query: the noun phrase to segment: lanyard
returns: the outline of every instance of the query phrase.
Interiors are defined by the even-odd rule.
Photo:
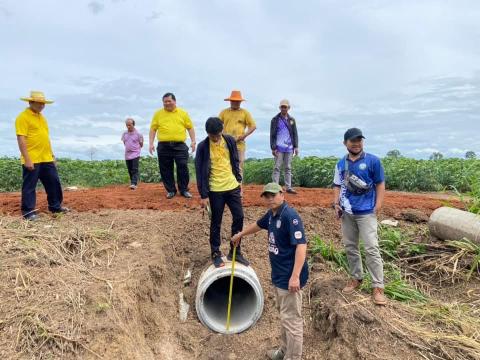
[[[279,215],[279,219],[278,222],[279,220],[281,225],[281,220],[280,220],[283,213],[287,206],[284,206],[284,207],[280,213]],[[269,220],[269,224],[271,224],[271,223],[273,216],[272,217],[273,213],[272,211],[272,215],[271,213]],[[278,226],[277,228],[279,228]]]
[[[348,172],[349,170],[349,164],[348,160],[349,154],[347,154],[347,156],[346,154],[344,158],[345,160],[345,172]],[[361,158],[363,155],[364,154],[363,151],[362,151],[358,159],[362,159]]]

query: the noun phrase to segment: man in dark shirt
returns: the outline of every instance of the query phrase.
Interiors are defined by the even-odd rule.
[[[271,266],[271,277],[275,290],[277,308],[280,314],[281,324],[281,348],[267,351],[268,358],[275,360],[300,360],[302,356],[303,336],[302,297],[302,288],[306,285],[308,278],[308,266],[306,260],[307,241],[305,237],[303,223],[298,213],[285,202],[282,187],[274,182],[265,186],[262,195],[269,210],[261,219],[247,227],[241,232],[232,237],[233,244],[239,243],[242,237],[253,234],[263,229],[268,231],[268,247]]]
[[[290,104],[288,100],[285,99],[280,102],[280,112],[271,120],[270,135],[270,144],[275,163],[272,178],[272,182],[279,183],[282,164],[284,167],[285,175],[284,175],[286,191],[292,194],[298,193],[292,188],[292,161],[294,156],[298,155],[298,135],[296,121],[288,112],[290,108]]]

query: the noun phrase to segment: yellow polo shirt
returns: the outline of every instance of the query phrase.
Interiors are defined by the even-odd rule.
[[[191,129],[193,126],[192,122],[187,112],[182,109],[177,107],[172,111],[167,111],[164,109],[158,110],[154,115],[152,119],[150,129],[157,131],[157,138],[159,142],[184,142],[186,139],[186,130]]]
[[[236,188],[240,185],[233,173],[230,158],[228,147],[223,137],[222,138],[219,144],[210,141],[210,156],[211,160],[210,177],[210,191],[219,192],[232,190]]]
[[[30,158],[33,163],[52,162],[53,160],[53,154],[49,138],[49,131],[47,122],[45,118],[42,114],[34,113],[29,107],[19,114],[15,121],[16,135],[25,136],[26,139],[27,151]],[[22,155],[21,160],[22,164],[26,163]]]
[[[239,136],[244,134],[247,127],[250,128],[255,126],[255,122],[250,113],[246,110],[242,108],[233,111],[230,107],[222,111],[219,115],[219,119],[220,118],[224,124],[224,133],[233,136],[235,139]],[[237,142],[237,148],[240,150],[245,151],[246,147],[245,141]]]

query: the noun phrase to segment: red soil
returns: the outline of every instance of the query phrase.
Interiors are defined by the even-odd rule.
[[[195,186],[192,186],[193,199],[188,199],[178,196],[170,200],[165,199],[166,192],[161,184],[141,184],[134,192],[124,185],[110,186],[102,188],[83,189],[75,191],[64,191],[64,205],[76,211],[93,211],[99,209],[144,209],[167,210],[179,210],[200,207],[198,194]],[[426,215],[430,215],[433,210],[446,204],[457,207],[462,207],[461,203],[453,197],[442,194],[419,194],[399,192],[387,192],[385,200],[384,213],[391,216],[397,215],[407,209],[414,209]],[[298,195],[286,194],[287,202],[296,207],[314,207],[327,208],[331,206],[333,193],[331,189],[316,189],[298,188]],[[20,193],[0,193],[0,214],[20,214]],[[244,206],[262,206],[263,202],[260,196],[262,187],[257,185],[246,185],[244,189]],[[46,197],[45,192],[39,191],[37,198],[37,207],[43,212],[47,212]]]

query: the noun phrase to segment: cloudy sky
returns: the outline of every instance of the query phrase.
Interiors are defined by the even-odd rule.
[[[437,150],[448,156],[463,156],[467,150],[480,151],[480,2],[476,0],[355,1],[321,0],[290,1],[278,0],[106,0],[66,1],[0,0],[0,156],[18,156],[13,123],[16,116],[26,105],[17,99],[32,90],[41,90],[57,102],[45,109],[56,156],[77,158],[122,158],[123,146],[119,141],[126,115],[137,119],[139,130],[147,135],[152,113],[160,107],[162,94],[172,90],[177,96],[177,105],[187,110],[194,121],[199,139],[205,136],[203,125],[206,118],[217,113],[228,104],[222,100],[234,89],[240,89],[248,101],[244,105],[256,119],[258,129],[248,140],[248,157],[269,157],[268,133],[270,120],[277,110],[279,99],[288,98],[292,104],[291,114],[298,119],[301,155],[340,156],[344,151],[341,141],[344,130],[355,125],[365,130],[367,150],[382,156],[389,150],[398,149],[408,157],[425,158]]]

